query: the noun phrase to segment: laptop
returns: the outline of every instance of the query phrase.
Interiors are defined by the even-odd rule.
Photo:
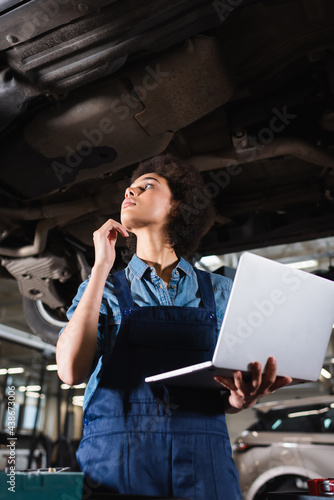
[[[261,362],[263,369],[269,356],[274,356],[277,360],[277,376],[291,376],[294,383],[315,381],[319,378],[334,323],[334,282],[318,276],[296,269],[246,251],[240,258],[230,296],[212,360],[144,378],[147,383],[161,382],[165,384],[206,388],[223,388],[220,384],[214,380],[214,376],[220,375],[233,378],[233,371],[238,370],[250,376],[250,363],[257,361]]]

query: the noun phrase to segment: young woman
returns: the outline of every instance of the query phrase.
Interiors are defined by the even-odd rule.
[[[209,391],[145,383],[144,378],[148,375],[207,360],[211,358],[231,289],[231,281],[225,277],[197,270],[183,258],[193,252],[213,222],[213,207],[205,192],[200,173],[170,155],[160,155],[139,165],[125,194],[121,209],[121,224],[111,219],[94,233],[95,259],[90,278],[81,285],[68,314],[70,321],[60,335],[57,346],[57,360],[59,377],[68,384],[78,384],[90,376],[84,399],[84,432],[77,454],[79,464],[86,476],[96,483],[105,485],[117,493],[184,497],[193,500],[236,500],[241,498],[237,473],[233,462],[225,420],[225,412],[234,413],[254,405],[258,398],[290,382],[289,378],[277,378],[275,359],[269,358],[263,376],[261,364],[254,362],[251,381],[244,381],[240,372],[234,372],[234,380],[219,378],[223,391]],[[117,232],[129,239],[137,251],[124,271],[109,275],[114,263]]]

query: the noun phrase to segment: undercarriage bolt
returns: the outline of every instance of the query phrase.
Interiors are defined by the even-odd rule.
[[[19,41],[17,37],[13,35],[7,35],[6,39],[9,43],[14,44],[18,42]]]

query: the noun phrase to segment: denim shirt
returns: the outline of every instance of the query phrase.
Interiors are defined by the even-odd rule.
[[[175,306],[202,307],[199,287],[196,274],[192,266],[185,259],[181,258],[172,273],[172,277],[168,288],[153,268],[134,255],[125,269],[125,273],[135,305],[140,307],[151,306],[166,306],[171,305]],[[117,292],[109,277],[105,284],[100,311],[98,326],[97,347],[95,358],[84,396],[83,411],[85,409],[97,386],[102,375],[104,365],[108,360],[120,328],[121,314],[117,298]],[[225,313],[232,285],[232,281],[228,278],[216,274],[210,273],[216,305],[217,321],[217,336]],[[67,313],[67,318],[71,318],[83,294],[89,279],[81,284]]]

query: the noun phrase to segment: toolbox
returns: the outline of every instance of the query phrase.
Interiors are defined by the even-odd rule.
[[[46,469],[21,471],[17,471],[11,476],[5,471],[0,471],[0,500],[101,500],[116,500],[120,499],[124,500],[133,499],[140,500],[145,499],[156,500],[154,499],[171,500],[164,497],[133,495],[124,495],[116,494],[107,488],[102,486],[91,489],[84,485],[84,474],[80,472],[70,472],[67,468],[58,470],[54,468],[52,472]],[[172,500],[186,500],[188,499],[175,498]]]
[[[80,472],[57,472],[39,471],[23,472],[17,471],[11,475],[4,471],[0,471],[0,500],[82,500],[82,495],[83,481],[84,475]]]

